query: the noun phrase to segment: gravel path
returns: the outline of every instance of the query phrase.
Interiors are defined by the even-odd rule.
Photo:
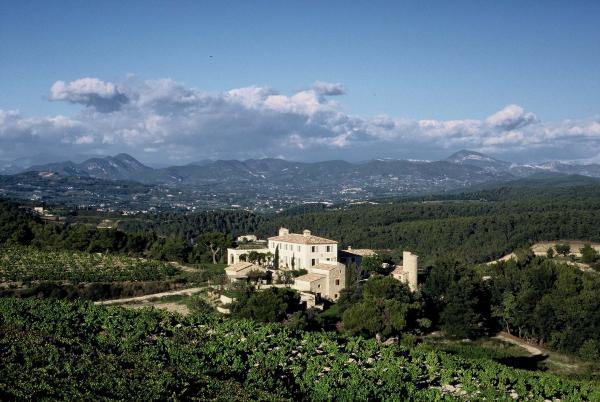
[[[197,287],[193,288],[190,288],[172,291],[163,292],[145,295],[136,297],[107,300],[97,301],[93,304],[103,305],[120,304],[134,302],[146,301],[151,299],[160,298],[176,295],[183,295],[187,296],[198,293],[207,288],[204,287]]]
[[[543,355],[547,354],[541,349],[516,337],[515,337],[504,332],[500,332],[500,333],[493,337],[499,339],[503,341],[508,342],[526,349],[532,356]]]

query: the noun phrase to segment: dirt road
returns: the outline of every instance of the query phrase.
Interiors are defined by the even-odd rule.
[[[169,296],[180,295],[189,296],[200,292],[206,289],[205,287],[196,287],[194,288],[190,288],[172,291],[150,294],[136,297],[115,299],[98,301],[94,302],[94,304],[103,305],[121,304],[126,303],[147,301],[153,299],[161,298]]]
[[[545,355],[547,354],[540,348],[524,341],[505,332],[501,332],[494,337],[494,338],[516,345],[526,349],[532,356]]]

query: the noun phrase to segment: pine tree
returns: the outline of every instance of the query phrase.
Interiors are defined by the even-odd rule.
[[[279,250],[278,245],[275,250],[274,259],[274,261],[273,266],[275,270],[279,269]]]

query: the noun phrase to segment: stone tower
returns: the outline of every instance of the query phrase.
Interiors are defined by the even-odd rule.
[[[418,264],[418,256],[408,251],[403,251],[403,269],[406,280],[410,288],[413,292],[417,290]]]

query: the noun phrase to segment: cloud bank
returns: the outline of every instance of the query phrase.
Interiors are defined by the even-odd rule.
[[[544,123],[534,114],[517,105],[509,105],[483,119],[439,120],[415,120],[384,115],[367,117],[348,114],[333,97],[342,96],[346,90],[342,84],[317,81],[307,89],[286,96],[271,88],[254,86],[213,93],[191,88],[170,79],[144,80],[129,77],[118,82],[109,82],[94,78],[82,78],[71,82],[57,81],[50,88],[49,99],[83,106],[74,116],[27,117],[16,111],[0,110],[0,159],[8,159],[43,152],[59,154],[82,153],[111,154],[127,151],[147,162],[184,163],[207,158],[242,159],[268,157],[282,157],[295,160],[313,160],[336,159],[362,160],[379,157],[435,159],[462,148],[478,150],[515,160],[554,158],[565,160],[597,157],[600,149],[600,119],[569,120],[555,123]]]

